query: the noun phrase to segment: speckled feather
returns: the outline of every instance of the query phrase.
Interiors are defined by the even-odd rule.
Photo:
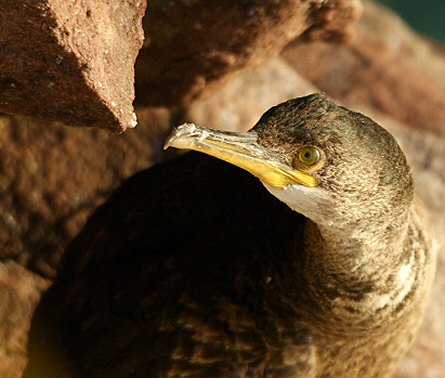
[[[320,94],[284,103],[266,113],[254,129],[261,143],[279,156],[284,163],[291,164],[297,145],[314,144],[322,147],[327,157],[324,167],[316,173],[322,189],[332,194],[335,206],[320,207],[320,211],[337,222],[334,227],[316,225],[269,194],[258,180],[237,168],[208,157],[192,153],[138,174],[125,182],[95,214],[66,251],[56,281],[38,306],[30,334],[30,363],[23,377],[194,377],[198,378],[311,377],[388,377],[412,341],[418,328],[434,269],[430,238],[421,207],[413,195],[412,180],[404,157],[393,138],[369,119],[340,107]]]

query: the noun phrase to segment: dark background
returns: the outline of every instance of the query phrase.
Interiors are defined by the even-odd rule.
[[[408,23],[419,32],[438,41],[445,42],[445,0],[380,0],[380,3],[384,4],[394,10],[405,19],[407,23]]]

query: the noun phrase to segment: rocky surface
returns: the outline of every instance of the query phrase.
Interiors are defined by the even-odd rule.
[[[132,104],[134,97],[134,63],[143,40],[142,19],[146,6],[146,0],[118,0],[110,2],[90,0],[75,1],[51,0],[6,0],[1,2],[0,23],[0,111],[25,115],[47,120],[56,120],[72,126],[95,126],[122,131],[137,124]]]
[[[61,253],[67,242],[77,233],[89,214],[124,178],[152,164],[162,149],[162,142],[171,122],[171,114],[167,109],[153,108],[139,112],[141,125],[137,128],[117,137],[106,130],[69,128],[61,125],[47,125],[18,117],[0,117],[0,232],[1,258],[14,260],[46,278],[51,278]]]
[[[0,377],[18,378],[26,361],[25,345],[30,316],[41,292],[50,281],[64,246],[80,229],[91,212],[122,180],[137,171],[169,156],[162,152],[163,140],[170,127],[185,120],[197,122],[205,126],[236,130],[247,130],[268,107],[288,98],[307,94],[320,88],[345,105],[368,114],[396,135],[410,159],[419,192],[431,213],[441,245],[437,278],[424,325],[414,346],[400,366],[396,378],[440,378],[445,370],[445,324],[442,317],[445,304],[445,175],[445,118],[441,95],[445,79],[445,56],[443,47],[432,44],[417,36],[390,13],[366,1],[365,17],[355,25],[356,39],[346,46],[313,42],[289,48],[282,57],[237,73],[228,73],[239,69],[238,64],[217,72],[221,74],[205,81],[215,81],[227,74],[231,79],[181,111],[158,108],[143,109],[138,114],[140,126],[119,136],[99,129],[77,129],[6,116],[0,118],[0,272],[0,302],[7,304],[0,312]],[[324,27],[320,26],[300,36],[300,42],[319,37]],[[322,2],[313,1],[315,15]],[[197,88],[194,96],[180,101],[188,102],[203,89]],[[191,6],[197,2],[182,2],[183,6]],[[188,69],[187,63],[175,68]],[[252,63],[257,52],[251,52]]]
[[[19,264],[13,261],[8,261],[0,264],[0,296],[1,300],[0,313],[0,376],[6,378],[21,377],[21,371],[26,367],[26,351],[27,333],[29,329],[31,316],[43,290],[47,288],[50,282],[29,271]]]
[[[190,120],[199,125],[218,129],[236,131],[247,131],[256,123],[261,115],[271,107],[288,99],[312,93],[317,89],[300,75],[286,62],[282,59],[277,57],[259,66],[235,75],[231,81],[209,96],[186,109],[183,119]]]
[[[255,65],[279,53],[286,44],[297,37],[301,40],[319,39],[333,41],[338,41],[348,37],[350,24],[361,14],[361,3],[357,0],[314,0],[310,1],[296,0],[277,1],[261,0],[243,0],[239,1],[215,0],[205,2],[199,1],[159,1],[150,3],[149,10],[144,20],[144,27],[146,35],[145,46],[138,59],[137,70],[137,99],[139,103],[154,105],[169,105],[188,104],[204,92],[215,89],[222,79],[244,67]]]
[[[368,104],[385,113],[415,128],[434,131],[445,135],[445,56],[443,49],[416,34],[397,16],[376,3],[366,1],[362,19],[353,26],[354,36],[350,44],[341,46],[317,42],[305,44],[294,44],[286,49],[283,56],[301,74],[331,96],[350,102],[359,102]]]

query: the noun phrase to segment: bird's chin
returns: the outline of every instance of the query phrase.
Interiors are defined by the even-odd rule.
[[[329,223],[332,215],[332,206],[330,209],[331,200],[329,194],[324,190],[319,187],[312,188],[297,184],[287,186],[283,188],[276,188],[263,182],[262,182],[266,189],[275,197],[284,203],[293,210],[303,215],[319,225]]]

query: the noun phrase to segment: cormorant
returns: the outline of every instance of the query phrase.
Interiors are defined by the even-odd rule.
[[[173,131],[165,146],[197,150],[226,161],[192,153],[142,172],[127,180],[95,214],[65,252],[55,281],[37,308],[32,324],[29,346],[30,360],[24,377],[108,377],[180,378],[389,377],[414,338],[421,319],[434,270],[431,236],[423,210],[414,193],[412,176],[403,152],[390,134],[366,116],[341,107],[323,95],[315,94],[282,103],[268,110],[248,133],[223,132],[186,124]]]

